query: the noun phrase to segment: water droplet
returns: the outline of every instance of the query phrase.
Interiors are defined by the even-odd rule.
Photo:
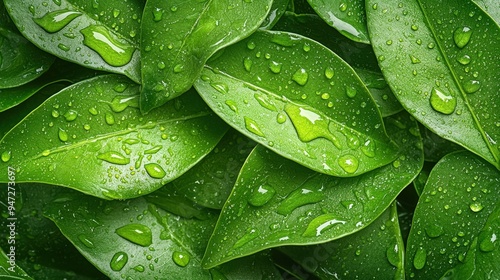
[[[337,148],[341,147],[340,143],[336,137],[331,133],[328,127],[329,125],[328,121],[323,119],[321,115],[312,109],[308,109],[291,104],[287,104],[285,107],[285,111],[288,115],[294,126],[298,136],[301,141],[305,142],[309,142],[315,139],[320,138],[324,138],[332,142]]]
[[[263,132],[261,131],[259,127],[255,121],[247,117],[244,117],[245,125],[246,129],[252,133],[259,136],[263,137],[265,136]]]
[[[110,266],[112,270],[117,271],[121,271],[128,261],[128,255],[124,252],[120,252],[122,251],[115,253],[110,262]]]
[[[231,100],[226,100],[225,103],[233,112],[238,113],[237,103],[235,101]]]
[[[184,71],[185,69],[185,65],[183,64],[178,64],[176,65],[175,65],[173,69],[174,73],[179,73]]]
[[[67,132],[64,130],[60,128],[59,129],[58,136],[60,140],[60,141],[64,142],[68,141],[69,137]]]
[[[357,158],[355,156],[347,154],[340,157],[339,156],[338,162],[339,166],[346,172],[351,174],[356,172],[358,168],[359,164],[359,162]]]
[[[335,72],[334,72],[333,68],[329,67],[328,66],[325,70],[325,74],[324,72],[326,78],[328,79],[332,79],[334,75]]]
[[[469,80],[465,82],[464,81],[463,87],[466,93],[472,93],[477,92],[480,88],[480,82],[476,80]]]
[[[465,54],[463,56],[459,57],[457,57],[457,61],[461,64],[464,65],[468,65],[471,61],[471,57],[469,55]]]
[[[211,82],[210,85],[216,90],[221,93],[226,94],[228,93],[229,89],[227,85],[227,84],[219,82]]]
[[[272,100],[269,99],[267,95],[260,94],[256,93],[255,95],[254,93],[254,97],[258,102],[261,106],[269,110],[274,111],[278,111]]]
[[[277,74],[281,72],[282,64],[274,61],[271,61],[269,64],[269,68],[273,73]]]
[[[179,251],[174,251],[172,255],[172,259],[178,266],[183,267],[187,266],[189,264],[190,260],[190,256],[186,253],[178,252]]]
[[[90,114],[92,114],[94,116],[98,115],[98,110],[94,107],[93,107],[88,110]]]
[[[138,272],[143,272],[145,271],[145,267],[142,265],[138,265],[134,267],[134,270]]]
[[[416,57],[412,55],[410,55],[410,57],[412,64],[417,64],[422,62]]]
[[[272,37],[271,42],[281,46],[288,47],[294,46],[299,39],[297,39],[285,33],[277,33]]]
[[[339,6],[339,10],[343,12],[345,12],[347,9],[347,4],[345,3],[341,3]]]
[[[426,234],[431,238],[436,238],[440,236],[444,233],[443,227],[439,225],[435,224],[428,225],[425,229]]]
[[[101,25],[91,25],[79,31],[84,35],[84,44],[88,47],[98,53],[105,62],[112,66],[117,67],[123,66],[129,63],[132,58],[135,48],[127,42],[114,37],[107,28]]]
[[[433,88],[431,92],[430,103],[433,109],[440,113],[447,114],[447,115],[452,114],[455,110],[457,103],[457,101],[454,95],[450,92],[451,93],[446,93],[438,89],[434,88]]]
[[[115,118],[113,114],[109,112],[106,112],[105,116],[105,120],[108,125],[113,125],[115,122]]]
[[[258,207],[262,206],[269,202],[272,199],[276,192],[275,189],[268,185],[260,185],[258,189],[254,190],[253,195],[249,198],[248,202],[252,205]]]
[[[250,57],[246,57],[243,62],[245,70],[248,72],[250,72],[253,64],[253,62]]]
[[[420,247],[419,247],[416,252],[414,257],[413,262],[414,267],[418,270],[422,269],[425,265],[426,264],[426,260],[427,254],[426,250]]]
[[[239,248],[248,243],[254,239],[258,237],[258,233],[253,229],[252,229],[248,231],[238,240],[237,240],[233,246],[233,249],[235,249]]]
[[[469,205],[469,206],[472,211],[478,213],[476,212],[480,212],[483,208],[482,204],[478,203],[479,202],[475,202]]]
[[[162,61],[159,61],[157,64],[158,69],[162,70],[166,68],[166,64]]]
[[[394,266],[394,267],[398,267],[400,265],[400,261],[401,261],[399,257],[399,249],[397,244],[396,244],[392,247],[387,248],[386,252],[386,256],[390,264]]]
[[[472,30],[469,27],[465,26],[461,28],[457,28],[454,32],[453,37],[455,43],[457,47],[462,48],[464,48],[469,42],[472,34]]]
[[[292,79],[294,81],[298,84],[302,86],[303,86],[307,83],[308,79],[308,74],[306,70],[302,68],[298,70],[293,74]]]
[[[51,152],[50,150],[46,150],[42,151],[42,156],[49,156]]]
[[[304,43],[303,48],[303,49],[305,52],[309,52],[311,49],[310,45],[308,43]]]
[[[11,151],[4,151],[1,155],[1,160],[4,162],[8,162],[11,158]]]
[[[94,248],[95,246],[93,242],[88,238],[84,235],[82,234],[78,236],[78,238],[82,244],[88,248]]]
[[[46,14],[40,18],[33,18],[34,22],[41,27],[46,31],[50,33],[54,33],[59,31],[69,24],[72,21],[76,18],[82,15],[82,13],[75,11],[70,11],[65,9],[63,10],[59,10],[50,12]]]
[[[144,154],[154,154],[160,151],[163,147],[164,146],[158,145],[157,145],[152,148],[144,151]]]
[[[113,17],[116,18],[120,15],[120,10],[116,9],[113,9]]]
[[[279,113],[278,114],[276,118],[276,121],[280,124],[284,124],[282,123],[286,122],[287,116],[286,118],[286,114],[285,114],[281,112]]]
[[[337,215],[331,213],[327,213],[319,216],[313,219],[308,225],[306,229],[303,233],[302,236],[307,237],[316,237],[321,235],[324,230],[326,230],[330,229],[336,225],[341,224],[345,224],[346,222],[347,221],[339,220]]]
[[[69,122],[73,121],[78,117],[78,113],[76,111],[72,110],[68,110],[64,115],[65,119]]]
[[[149,164],[145,164],[144,167],[149,175],[153,178],[160,179],[164,178],[166,175],[166,173],[164,169],[159,165],[155,163],[147,163]]]
[[[158,22],[162,20],[163,15],[163,11],[159,8],[155,8],[154,10],[153,8],[153,20],[156,22]]]
[[[362,153],[368,157],[373,158],[375,155],[375,142],[370,140],[366,140],[364,144],[361,147],[361,149]]]
[[[123,238],[131,242],[141,246],[146,247],[152,244],[152,233],[150,228],[144,225],[140,224],[129,224],[115,230],[115,234],[116,233]]]
[[[118,96],[113,99],[110,104],[110,107],[113,112],[119,113],[123,111],[128,107],[139,108],[139,96],[135,95],[137,96],[132,96],[128,97]]]
[[[128,164],[130,163],[130,159],[117,152],[113,151],[108,151],[110,152],[103,153],[98,155],[97,158],[113,164],[124,165]]]
[[[357,95],[357,91],[356,88],[352,87],[346,87],[346,94],[349,98],[353,98]]]
[[[493,232],[490,230],[484,230],[486,231],[481,231],[478,238],[479,248],[481,251],[486,253],[495,250],[495,247],[497,239],[497,235]]]
[[[276,211],[278,213],[282,215],[286,215],[290,214],[297,208],[304,205],[316,203],[322,201],[325,197],[322,186],[316,186],[302,187],[297,189],[291,192],[280,204]]]
[[[250,51],[251,50],[255,49],[256,45],[255,42],[251,41],[248,41],[247,43],[247,47]]]
[[[58,43],[58,48],[62,50],[67,52],[67,51],[71,50],[69,49],[71,48],[61,43],[59,45]]]

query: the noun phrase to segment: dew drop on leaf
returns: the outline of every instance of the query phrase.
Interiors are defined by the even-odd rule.
[[[303,233],[302,236],[307,237],[315,237],[319,236],[325,231],[337,225],[346,223],[346,221],[340,220],[339,221],[338,216],[332,213],[328,213],[319,216],[313,219],[308,225],[306,229]]]
[[[319,202],[323,200],[325,196],[321,187],[319,186],[309,187],[304,187],[297,189],[293,191],[281,202],[276,211],[278,214],[285,215],[291,214],[295,209],[301,206],[309,204],[313,204]]]
[[[339,156],[338,162],[339,166],[346,172],[351,174],[356,172],[358,168],[359,164],[359,162],[357,158],[355,156],[347,154],[340,157]]]
[[[334,72],[333,68],[329,67],[328,66],[325,70],[325,77],[328,79],[332,79],[334,75],[335,72]]]
[[[495,246],[497,241],[497,236],[493,231],[489,230],[481,231],[478,238],[479,248],[481,251],[486,253],[495,250]]]
[[[212,88],[213,88],[217,91],[223,94],[227,94],[229,90],[227,84],[219,82],[211,82],[210,84]]]
[[[460,64],[464,65],[468,65],[471,61],[471,57],[469,55],[465,54],[464,55],[457,58],[457,60]]]
[[[269,64],[269,68],[273,73],[277,74],[281,72],[282,64],[274,61],[271,61]]]
[[[247,72],[250,72],[253,64],[253,62],[250,57],[245,57],[243,63],[244,67]]]
[[[446,115],[452,114],[455,110],[457,103],[456,97],[451,93],[446,93],[434,87],[431,91],[430,102],[431,105],[434,110],[443,114],[448,114]]]
[[[370,140],[366,140],[364,144],[361,147],[361,149],[362,153],[368,157],[373,158],[375,155],[375,142]]]
[[[463,83],[463,88],[466,93],[472,93],[477,92],[480,88],[480,82],[476,80],[469,80]]]
[[[397,267],[398,267],[400,261],[399,254],[399,249],[397,244],[396,244],[392,247],[388,247],[386,251],[386,255],[387,259],[392,266]]]
[[[251,196],[248,201],[251,205],[258,207],[262,206],[269,202],[274,196],[276,192],[274,188],[268,185],[261,185],[255,190]]]
[[[69,140],[69,138],[68,133],[64,130],[60,128],[59,129],[58,136],[60,140],[60,141],[65,142]]]
[[[77,118],[78,114],[75,110],[69,110],[64,114],[64,118],[69,122],[73,121]]]
[[[110,163],[115,164],[121,165],[125,165],[130,163],[130,159],[124,156],[120,153],[115,151],[110,151],[98,155],[97,158]]]
[[[302,86],[303,86],[307,83],[309,76],[306,70],[302,68],[298,70],[293,74],[292,79],[294,81],[298,84]]]
[[[483,208],[482,204],[478,203],[479,202],[474,202],[469,205],[469,207],[472,211],[478,213],[476,212],[480,212]]]
[[[166,175],[166,173],[164,169],[159,165],[155,163],[147,163],[149,164],[145,164],[144,167],[149,175],[150,176],[153,178],[160,179],[164,178]]]
[[[418,270],[422,269],[425,266],[426,262],[427,254],[426,250],[420,247],[419,247],[416,252],[414,257],[413,262],[414,267]]]
[[[121,251],[114,254],[110,262],[110,266],[112,270],[117,271],[121,271],[128,261],[128,256],[125,252],[121,252]]]
[[[285,114],[281,112],[279,113],[278,114],[276,118],[276,121],[280,124],[284,124],[282,123],[286,122],[287,119],[286,114]]]
[[[346,87],[346,94],[349,98],[353,98],[357,95],[357,91],[356,88],[352,87]]]
[[[83,14],[76,11],[70,11],[65,9],[63,10],[59,10],[50,12],[46,14],[40,18],[33,18],[34,22],[41,27],[47,32],[52,33],[58,32],[66,26],[72,21],[76,18]]]
[[[255,121],[247,117],[244,117],[245,125],[246,129],[250,132],[258,136],[264,137],[265,136]]]
[[[431,238],[436,238],[442,235],[444,232],[443,228],[439,225],[435,224],[428,225],[425,229],[426,234]]]
[[[162,20],[163,15],[163,11],[159,8],[155,8],[153,11],[153,20],[156,22],[158,22]]]
[[[115,122],[115,118],[113,114],[109,112],[106,112],[105,116],[105,120],[108,125],[113,125]]]
[[[119,96],[115,97],[114,97],[110,104],[110,107],[112,111],[118,113],[123,111],[127,108],[129,107],[138,108],[139,106],[139,96],[132,96],[128,97]]]
[[[4,162],[8,162],[11,158],[11,151],[4,151],[1,155],[1,160]]]
[[[233,249],[236,249],[241,247],[248,243],[259,236],[256,230],[254,229],[250,229],[252,230],[248,230],[241,238],[237,240],[233,246]]]
[[[82,234],[81,233],[78,237],[78,238],[82,244],[88,248],[94,248],[95,246],[94,244],[89,238]]]
[[[231,100],[226,100],[225,103],[233,112],[238,113],[237,103],[235,101]]]
[[[150,228],[144,225],[140,224],[129,224],[115,230],[116,233],[123,238],[133,243],[141,246],[146,247],[152,244],[152,233]]]
[[[464,48],[469,42],[472,34],[472,30],[469,27],[465,26],[464,27],[458,28],[454,31],[453,36],[454,41],[457,47],[462,48]]]
[[[176,265],[181,266],[179,267],[184,267],[188,265],[190,261],[190,257],[187,253],[183,253],[178,251],[174,251],[172,255],[172,259]]]
[[[260,94],[256,93],[255,95],[254,93],[254,97],[258,102],[261,106],[269,110],[274,111],[278,111],[276,107],[270,99],[265,95]]]

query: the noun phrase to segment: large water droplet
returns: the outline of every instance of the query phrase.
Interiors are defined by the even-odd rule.
[[[69,122],[73,121],[78,117],[78,113],[76,111],[72,110],[68,110],[64,115],[65,119]]]
[[[69,136],[67,132],[64,130],[60,128],[59,129],[58,136],[61,141],[64,142],[65,142],[69,140]]]
[[[124,165],[128,164],[130,163],[130,159],[124,156],[118,152],[114,151],[108,151],[110,152],[103,153],[98,155],[97,158],[113,164]]]
[[[457,58],[457,60],[460,64],[464,65],[468,65],[471,61],[471,57],[468,55],[464,54],[463,56]]]
[[[277,33],[272,37],[271,42],[281,46],[288,47],[294,46],[299,39],[297,38],[295,38],[285,33]]]
[[[246,57],[243,62],[245,70],[249,72],[250,72],[253,64],[253,62],[250,57]]]
[[[269,99],[267,95],[260,94],[256,93],[255,95],[254,93],[254,97],[258,102],[261,106],[272,111],[278,111],[272,100]]]
[[[392,247],[387,248],[386,252],[386,256],[390,264],[394,266],[395,267],[399,267],[400,263],[399,253],[399,249],[397,244],[396,244]]]
[[[353,98],[357,95],[357,91],[356,88],[352,87],[346,87],[346,94],[349,98]]]
[[[413,262],[414,267],[418,270],[422,269],[425,266],[426,262],[427,254],[426,250],[420,247],[419,247],[416,252],[414,257]]]
[[[109,112],[106,112],[105,116],[105,120],[108,125],[113,125],[115,122],[115,118],[113,114]]]
[[[144,225],[140,224],[129,224],[115,230],[116,233],[123,238],[133,243],[137,244],[141,246],[146,247],[152,244],[152,233],[150,228]]]
[[[431,92],[430,103],[433,109],[443,114],[452,114],[455,110],[457,103],[456,97],[450,92],[451,93],[446,93],[438,89],[434,88],[433,88]]]
[[[279,113],[278,114],[276,118],[276,121],[280,124],[284,124],[282,123],[286,122],[287,116],[286,118],[286,114],[285,114],[281,112]]]
[[[322,231],[326,230],[330,229],[336,225],[341,224],[345,224],[346,222],[347,221],[339,220],[337,215],[331,213],[327,213],[319,216],[313,219],[308,225],[306,229],[303,233],[302,236],[307,237],[315,237],[319,236],[324,232]]]
[[[321,115],[312,109],[297,106],[293,104],[287,104],[285,107],[285,111],[288,115],[294,126],[300,140],[304,142],[309,142],[315,139],[320,138],[324,138],[332,142],[337,148],[341,147],[340,143],[336,137],[330,132],[329,127],[329,123],[327,120],[323,119]]]
[[[110,104],[110,109],[111,107],[112,111],[118,113],[124,111],[127,107],[139,108],[139,96],[135,95],[137,96],[122,97],[124,96],[118,96],[113,99]]]
[[[233,112],[238,113],[238,109],[237,104],[235,101],[231,100],[226,100],[225,103]]]
[[[190,260],[190,256],[186,253],[178,252],[179,251],[174,251],[172,255],[172,259],[178,266],[183,267],[187,266],[189,264]]]
[[[63,10],[53,11],[46,14],[40,18],[33,19],[35,23],[42,27],[46,31],[50,33],[58,32],[62,29],[78,16],[82,15],[82,13],[75,11],[70,11],[65,9]]]
[[[117,271],[121,271],[128,261],[128,255],[124,252],[118,252],[116,253],[115,253],[110,262],[110,266],[112,270]]]
[[[472,30],[469,27],[465,26],[464,27],[458,28],[454,31],[453,37],[454,41],[457,46],[457,47],[462,48],[466,46],[469,42],[472,34]]]
[[[4,162],[8,162],[11,158],[11,151],[4,151],[1,155],[1,160]]]
[[[129,63],[135,50],[135,48],[126,41],[118,39],[113,35],[110,32],[106,27],[99,25],[91,25],[79,31],[84,35],[84,44],[88,47],[97,52],[105,62],[112,66],[117,67],[123,66]]]
[[[328,66],[325,70],[325,74],[324,72],[326,78],[328,79],[332,79],[334,75],[335,72],[334,72],[333,68],[329,67]]]
[[[153,12],[153,19],[156,23],[157,22],[161,21],[163,16],[163,12],[162,9],[158,8],[154,8],[152,14]]]
[[[410,59],[412,63],[413,64],[417,64],[422,62],[416,57],[412,55],[410,55]]]
[[[149,175],[153,178],[160,179],[164,178],[166,175],[166,173],[164,169],[159,165],[155,163],[147,163],[149,164],[145,164],[144,167]]]
[[[282,64],[274,61],[271,61],[269,64],[269,68],[273,73],[277,74],[281,72]]]
[[[293,212],[297,208],[304,205],[316,203],[322,201],[324,198],[323,187],[316,185],[309,187],[303,187],[295,190],[291,192],[279,206],[276,211],[282,215],[287,215]]]
[[[210,84],[212,88],[213,88],[217,91],[224,94],[227,94],[229,90],[228,85],[224,83],[218,82],[211,82]]]
[[[464,91],[467,93],[472,93],[477,92],[480,88],[480,82],[476,80],[469,80],[463,83],[463,85]]]
[[[340,157],[339,156],[338,162],[339,166],[346,172],[351,174],[356,172],[358,168],[359,164],[359,162],[357,158],[355,156],[347,154]]]
[[[269,202],[272,199],[276,192],[274,188],[268,185],[260,185],[258,189],[254,190],[253,195],[249,198],[248,202],[252,205],[258,207],[262,206]]]
[[[492,231],[490,230],[481,231],[478,238],[479,248],[481,251],[486,253],[495,250],[495,246],[497,241],[497,235]]]
[[[82,234],[78,236],[78,238],[82,244],[88,248],[94,248],[95,246],[93,242],[88,238],[84,235]]]
[[[432,224],[428,226],[425,229],[426,234],[431,238],[436,238],[440,236],[444,233],[443,227],[437,224]]]
[[[265,136],[255,121],[247,117],[244,117],[245,125],[246,129],[250,132],[256,135],[263,137]]]
[[[361,149],[362,153],[368,157],[373,158],[375,155],[375,142],[371,140],[366,140],[364,144],[361,147]]]
[[[480,212],[483,208],[482,204],[477,202],[476,202],[469,204],[469,207],[472,211],[478,213],[476,212]]]
[[[302,86],[303,86],[307,83],[309,75],[305,69],[302,68],[298,70],[292,75],[292,80],[296,82],[298,84]]]
[[[235,249],[239,248],[248,243],[259,236],[256,230],[254,229],[252,229],[248,231],[238,240],[237,240],[233,246],[233,249]]]

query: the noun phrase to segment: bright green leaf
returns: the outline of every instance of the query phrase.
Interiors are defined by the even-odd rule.
[[[142,53],[142,68],[143,86],[140,105],[143,112],[147,112],[184,93],[191,87],[201,71],[205,62],[218,50],[240,40],[255,31],[263,21],[271,8],[272,0],[234,1],[230,0],[218,1],[193,1],[189,2],[178,0],[173,1],[149,0],[146,5],[142,21],[141,47]]]
[[[500,4],[498,1],[494,0],[473,0],[474,4],[475,3],[492,17],[497,23],[498,24],[500,24]]]
[[[396,156],[396,147],[387,136],[378,110],[368,91],[356,74],[348,65],[332,52],[316,42],[301,36],[284,32],[258,31],[249,38],[224,50],[217,59],[210,61],[203,71],[201,78],[194,84],[197,90],[212,109],[229,124],[244,134],[281,155],[319,172],[343,177],[358,175],[391,162]]]
[[[375,52],[378,56],[381,68],[387,81],[405,108],[418,120],[438,135],[460,145],[481,156],[500,169],[500,153],[499,149],[500,137],[500,118],[497,102],[500,97],[500,84],[497,77],[500,70],[498,46],[500,45],[500,27],[486,14],[471,1],[449,1],[415,0],[402,3],[391,1],[383,1],[367,0],[368,24]]]
[[[498,242],[495,236],[500,230],[498,222],[499,217],[498,205],[499,197],[498,186],[500,186],[500,172],[479,157],[468,152],[463,151],[447,155],[438,163],[431,172],[414,214],[413,223],[408,241],[406,271],[408,277],[413,275],[412,279],[438,279],[450,269],[454,268],[465,273],[472,264],[477,270],[477,278],[457,278],[461,279],[489,279],[478,275],[498,275]],[[479,247],[482,242],[487,246],[492,246],[491,250]],[[496,266],[491,266],[491,260]]]
[[[26,38],[42,49],[61,58],[90,68],[123,74],[127,76],[136,82],[140,82],[140,53],[139,49],[140,22],[142,11],[143,1],[138,0],[108,1],[101,3],[97,1],[75,0],[44,1],[30,0],[22,1],[12,0],[4,0],[5,4],[14,22]]]
[[[242,169],[232,193],[224,207],[208,246],[203,262],[204,267],[211,267],[238,257],[248,255],[267,248],[288,245],[305,245],[321,243],[333,240],[358,231],[367,226],[387,209],[402,189],[412,181],[421,169],[423,161],[422,145],[416,124],[406,113],[387,118],[387,127],[393,138],[403,147],[405,152],[393,163],[354,178],[340,178],[317,173],[293,162],[280,157],[260,145],[251,153]],[[416,136],[411,131],[417,131]]]
[[[227,128],[206,106],[201,99],[192,91],[184,97],[171,102],[143,117],[139,110],[139,86],[124,77],[113,75],[109,75],[86,80],[69,87],[50,98],[28,116],[5,136],[0,143],[1,158],[0,167],[14,166],[17,171],[16,178],[17,182],[40,182],[69,187],[101,198],[127,198],[139,196],[150,192],[181,175],[208,153],[222,137]],[[8,182],[7,173],[0,173],[0,181]]]

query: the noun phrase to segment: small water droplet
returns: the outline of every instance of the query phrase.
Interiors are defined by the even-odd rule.
[[[356,172],[359,166],[359,162],[357,158],[355,156],[347,154],[340,157],[339,156],[338,162],[339,166],[346,172],[351,174]]]
[[[69,122],[73,121],[78,117],[78,113],[74,110],[69,110],[64,114],[65,119]]]
[[[64,130],[60,128],[59,129],[58,136],[61,141],[64,142],[68,141],[69,137],[67,132]]]
[[[255,42],[251,41],[248,41],[247,43],[247,47],[250,51],[251,50],[255,49],[256,45]]]
[[[226,100],[225,103],[233,112],[238,113],[237,103],[235,101],[231,100]]]
[[[309,75],[305,69],[302,68],[298,70],[293,74],[292,79],[294,81],[298,84],[302,86],[303,86],[307,83]]]
[[[279,113],[278,114],[276,118],[276,121],[280,124],[284,124],[282,123],[286,122],[287,119],[286,114],[285,114],[281,112]]]
[[[357,95],[357,91],[356,88],[352,87],[346,87],[346,94],[349,98],[353,98]]]
[[[426,260],[427,254],[426,250],[420,247],[419,247],[416,252],[414,257],[413,262],[414,267],[418,270],[422,269],[425,265],[426,264]]]
[[[274,61],[271,61],[269,64],[269,68],[273,73],[277,74],[281,72],[282,64]]]
[[[248,201],[251,205],[258,207],[262,206],[269,202],[274,196],[276,192],[275,189],[268,185],[260,185],[258,189],[254,190],[253,194],[251,196]]]
[[[157,22],[161,21],[163,16],[163,12],[162,9],[158,8],[154,8],[152,14],[153,12],[153,19],[156,23]]]
[[[469,42],[472,34],[472,30],[469,27],[465,26],[464,27],[458,28],[454,31],[453,38],[455,43],[457,47],[462,48],[464,48]]]
[[[130,159],[124,156],[118,152],[114,151],[110,151],[98,155],[97,158],[113,164],[124,165],[128,164],[130,163]]]
[[[122,251],[115,253],[110,262],[110,266],[112,270],[117,271],[121,271],[128,261],[128,255],[124,252],[120,252]]]
[[[139,96],[135,95],[137,96],[132,96],[128,97],[118,96],[114,98],[113,99],[109,105],[113,112],[119,113],[123,111],[128,107],[139,108]]]
[[[457,57],[457,61],[461,64],[464,65],[468,65],[471,61],[471,57],[469,55],[465,54],[463,56]]]
[[[78,236],[78,238],[82,244],[88,248],[94,248],[95,246],[93,242],[87,237],[84,235],[82,234]]]
[[[471,93],[477,92],[480,88],[480,82],[476,80],[469,80],[463,83],[463,87],[465,92],[470,94]]]
[[[436,238],[440,236],[444,233],[443,227],[439,225],[435,224],[428,225],[425,229],[426,234],[431,238]]]
[[[233,246],[233,249],[235,249],[239,248],[248,243],[259,236],[256,230],[252,229],[250,230],[249,230],[238,240],[237,240]]]
[[[417,64],[422,62],[416,57],[412,55],[408,55],[410,56],[410,61],[411,59],[412,64]]]
[[[480,212],[483,208],[482,204],[477,202],[475,202],[469,205],[469,206],[472,211],[478,213],[476,212]]]
[[[133,243],[137,244],[141,246],[146,247],[152,244],[152,233],[150,228],[144,225],[140,224],[129,224],[115,230],[115,234],[116,233],[123,238]]]
[[[416,25],[411,25],[411,29],[414,31],[417,31],[418,30],[418,26]]]
[[[183,64],[178,64],[174,66],[173,71],[175,73],[179,73],[184,71],[185,69],[185,65]]]
[[[163,147],[164,146],[158,145],[157,145],[152,148],[144,151],[144,154],[154,154],[160,151]]]
[[[68,51],[70,50],[70,47],[66,46],[65,44],[59,43],[58,46],[58,48],[62,50],[67,52]]]
[[[76,18],[82,15],[82,13],[75,11],[71,11],[64,9],[65,10],[60,10],[49,12],[40,18],[33,18],[34,22],[41,27],[46,31],[50,33],[54,33],[59,31],[69,24],[72,21]]]
[[[107,28],[101,25],[91,25],[79,31],[84,35],[84,39],[83,44],[98,53],[103,60],[108,64],[115,67],[119,67],[127,64],[131,61],[135,48],[127,42],[116,38],[112,34]]]
[[[181,266],[179,267],[184,267],[188,265],[190,261],[190,257],[187,253],[183,253],[178,251],[174,251],[172,255],[172,259],[176,265]]]
[[[113,125],[115,122],[115,118],[113,114],[109,112],[106,112],[105,116],[105,120],[108,125]]]
[[[375,142],[370,140],[366,140],[364,144],[361,147],[361,149],[362,153],[368,157],[373,158],[375,155]]]
[[[145,271],[145,267],[142,265],[138,265],[134,267],[134,270],[138,272],[143,272]]]
[[[250,57],[245,57],[243,63],[244,67],[247,72],[250,72],[253,64],[253,62]]]
[[[159,165],[155,163],[147,163],[149,164],[145,164],[144,167],[149,175],[153,178],[160,179],[164,178],[166,175],[166,173],[164,169]]]
[[[11,158],[11,151],[4,151],[1,155],[1,160],[4,162],[8,162]]]
[[[490,229],[483,231],[481,231],[478,238],[479,248],[481,251],[486,253],[494,251],[495,249],[496,244],[497,240],[497,235]]]
[[[446,93],[436,88],[433,88],[431,92],[430,103],[433,109],[443,114],[448,114],[446,115],[452,114],[455,110],[457,103],[457,101],[454,95],[450,92],[451,93]]]
[[[267,95],[265,95],[256,93],[255,95],[254,93],[254,97],[258,102],[261,106],[269,110],[274,111],[278,111],[272,100],[271,101]]]
[[[304,205],[316,203],[322,201],[325,197],[322,186],[312,186],[306,187],[299,188],[293,191],[281,202],[276,211],[278,213],[282,215],[286,215],[290,214],[297,208]]]
[[[343,224],[347,223],[345,222],[347,221],[339,220],[337,215],[332,213],[328,213],[319,216],[313,219],[308,225],[306,229],[303,233],[302,236],[307,237],[315,237],[320,236],[323,232],[324,231],[330,229],[336,225]]]
[[[98,115],[98,111],[95,107],[91,107],[89,110],[90,111],[88,112],[94,116]]]
[[[392,247],[387,248],[386,252],[386,256],[390,264],[394,266],[395,267],[399,267],[401,261],[399,255],[399,248],[397,244],[396,244]]]
[[[213,88],[219,92],[225,94],[227,94],[229,90],[227,84],[220,82],[211,82],[210,84],[212,88]]]
[[[298,40],[298,39],[295,38],[285,33],[277,33],[272,37],[271,42],[272,42],[278,45],[286,47],[290,47],[295,45]]]
[[[332,79],[334,75],[335,72],[334,72],[333,68],[329,67],[328,66],[325,70],[325,74],[324,72],[326,78],[328,79]]]
[[[345,3],[341,3],[339,6],[339,10],[343,12],[345,12],[347,9],[347,4]]]
[[[258,136],[264,137],[265,136],[255,121],[245,116],[244,118],[245,124],[246,129],[250,132]]]

